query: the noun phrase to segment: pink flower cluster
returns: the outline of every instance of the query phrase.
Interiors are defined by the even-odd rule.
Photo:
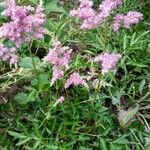
[[[83,22],[80,28],[83,29],[90,29],[94,28],[104,21],[110,14],[112,10],[113,10],[122,4],[122,0],[104,0],[100,5],[98,11],[96,11],[92,8],[93,4],[93,2],[89,0],[79,0],[80,4],[78,9],[76,10],[74,10],[70,11],[70,16],[74,16],[79,17],[82,21],[83,19]]]
[[[95,61],[99,63],[101,63],[102,69],[102,74],[108,73],[109,71],[110,70],[115,68],[117,63],[121,57],[121,54],[116,54],[104,53],[100,55],[95,58]]]
[[[70,15],[72,16],[76,16],[80,18],[81,19],[85,20],[93,17],[97,14],[96,13],[93,9],[92,6],[93,6],[93,2],[89,0],[79,0],[80,4],[79,8],[76,10],[74,10],[70,11]]]
[[[67,67],[69,63],[71,58],[71,54],[72,50],[70,49],[68,48],[70,47],[61,46],[61,44],[57,39],[53,39],[52,44],[53,48],[51,49],[50,50],[47,56],[45,56],[43,60],[46,62],[48,62],[53,65],[53,69],[52,67],[53,73],[53,77],[51,81],[52,86],[56,80],[60,78],[64,75],[64,69],[67,68]]]
[[[2,44],[0,44],[0,60],[7,61],[11,64],[16,64],[18,60],[18,58],[16,54],[15,55],[16,49],[17,48],[13,48],[15,47],[9,49],[7,48]]]
[[[79,74],[80,73],[73,72],[75,73],[72,73],[68,79],[67,79],[65,84],[65,88],[67,88],[72,85],[78,86],[79,85],[85,85],[86,83],[83,79]]]
[[[143,14],[142,14],[139,12],[133,11],[129,11],[126,15],[122,14],[120,14],[116,15],[116,16],[112,25],[112,27],[114,31],[118,31],[120,28],[122,26],[127,29],[131,27],[133,24],[138,24],[142,19],[143,21]]]
[[[43,4],[39,4],[36,9],[30,6],[18,6],[14,0],[9,0],[7,1],[6,2],[6,9],[3,14],[3,15],[8,17],[11,19],[10,22],[6,23],[2,26],[0,28],[0,37],[8,39],[16,44],[17,47],[22,43],[30,41],[30,36],[31,36],[38,39],[43,37],[43,34],[44,32],[42,27],[45,21],[45,14],[43,13],[44,9],[42,5]]]

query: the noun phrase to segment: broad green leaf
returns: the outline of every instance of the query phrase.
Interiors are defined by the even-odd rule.
[[[40,63],[40,59],[38,57],[34,57],[33,60],[32,59],[31,57],[24,57],[26,58],[22,58],[20,61],[19,66],[23,68],[29,68],[27,69],[33,68],[33,61],[34,60],[35,65],[39,64]]]
[[[39,80],[40,84],[46,85],[44,84],[49,84],[48,75],[46,74],[40,74],[39,76]]]
[[[53,1],[48,3],[45,5],[45,10],[47,15],[48,14],[52,12],[66,13],[65,12],[65,11],[63,7],[58,5],[57,2]]]
[[[29,102],[32,102],[36,100],[36,95],[35,91],[33,91],[29,93],[28,94],[23,92],[18,93],[15,97],[15,100],[20,104],[25,104]]]
[[[15,97],[15,100],[20,104],[26,104],[28,102],[27,99],[27,94],[23,92],[18,93]]]
[[[113,105],[120,104],[120,99],[115,97],[112,97],[112,101]]]

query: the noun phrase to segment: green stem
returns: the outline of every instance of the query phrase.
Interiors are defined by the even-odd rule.
[[[38,73],[34,59],[31,49],[33,42],[33,41],[32,39],[30,46],[29,47],[30,57],[31,57],[34,70],[36,76],[38,81],[38,86],[39,84],[39,78]]]

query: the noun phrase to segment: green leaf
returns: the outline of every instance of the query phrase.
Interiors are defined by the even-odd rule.
[[[127,46],[127,35],[125,34],[123,41],[123,49],[126,50]]]
[[[139,89],[141,95],[142,93],[142,92],[146,83],[145,79],[143,79],[140,84]]]
[[[39,0],[29,0],[30,2],[36,5],[38,5]]]
[[[3,6],[1,4],[0,7],[0,19],[2,19],[6,17],[2,15],[2,12],[5,10]]]
[[[39,77],[39,89],[42,90],[40,89],[45,89],[45,87],[46,85],[50,85],[50,81],[48,79],[48,75],[46,74],[40,74]]]
[[[33,79],[32,81],[31,79],[31,84],[32,86],[36,86],[38,84],[38,80],[37,79]]]
[[[50,144],[52,145],[48,145],[47,148],[51,150],[57,150],[58,148],[58,146],[54,145]]]
[[[27,138],[27,139],[21,141],[16,144],[16,146],[19,146],[24,144],[31,140],[31,138]]]
[[[145,145],[147,146],[148,144],[150,148],[150,137],[146,137],[145,139],[146,143]]]
[[[118,144],[129,144],[129,141],[123,136],[117,139],[118,140],[113,141],[113,143]]]
[[[130,62],[126,64],[130,65],[141,68],[146,68],[150,66],[146,65],[145,65],[141,63],[135,62]]]
[[[18,93],[15,97],[15,100],[20,104],[27,104],[28,102],[32,102],[36,100],[36,95],[35,91],[33,91],[29,93],[28,94],[23,92]]]
[[[20,61],[19,66],[23,68],[29,68],[27,69],[33,68],[33,61],[34,60],[35,65],[39,64],[40,63],[40,59],[38,57],[34,57],[33,60],[32,59],[31,57],[24,57],[26,58],[22,58]]]
[[[107,148],[105,140],[101,138],[100,141],[100,149],[103,150],[107,150]]]
[[[58,1],[54,1],[47,3],[45,6],[45,10],[47,15],[48,14],[52,12],[66,13],[65,12],[65,11],[63,7],[58,5],[57,2]]]
[[[15,100],[20,104],[26,104],[28,102],[27,99],[27,94],[22,92],[18,93],[15,97]]]
[[[110,150],[116,150],[116,146],[112,143],[110,143]]]
[[[113,105],[120,104],[120,99],[115,97],[112,97],[112,101]]]
[[[46,74],[40,74],[39,77],[39,81],[40,83],[46,85],[44,84],[49,84],[48,75]]]
[[[24,135],[13,131],[8,131],[9,135],[10,135],[16,138],[23,139],[28,138]]]
[[[29,93],[28,96],[28,102],[34,102],[36,99],[36,95],[35,91],[33,91]]]

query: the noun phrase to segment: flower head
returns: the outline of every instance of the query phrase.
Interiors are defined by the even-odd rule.
[[[110,70],[115,68],[117,63],[121,57],[121,56],[122,55],[118,54],[104,53],[100,55],[95,58],[95,61],[99,63],[101,63],[102,69],[102,74],[108,73],[109,71]]]
[[[72,85],[78,86],[79,85],[84,85],[85,84],[85,80],[84,82],[83,77],[80,76],[79,73],[74,72],[74,74],[73,72],[67,80],[65,84],[65,88],[67,88]]]
[[[44,61],[51,63],[51,64],[62,68],[67,66],[68,65],[71,58],[71,54],[72,50],[65,46],[61,46],[61,43],[56,39],[54,40],[53,40],[52,44],[53,48],[49,50],[49,51],[48,55],[44,57]]]
[[[14,48],[8,48],[6,47],[2,44],[0,44],[0,60],[2,60],[10,63],[11,64],[16,64],[18,62],[18,58],[16,54],[16,48],[12,47]]]
[[[52,68],[53,72],[51,81],[51,85],[52,85],[59,79],[64,76],[64,70],[61,68],[55,66]]]
[[[72,50],[68,47],[62,46],[60,42],[56,39],[58,38],[55,38],[52,40],[52,44],[53,48],[49,50],[49,53],[45,56],[43,60],[46,62],[47,62],[53,65],[53,76],[51,82],[52,86],[56,80],[57,82],[57,79],[60,79],[64,74],[64,69],[67,68],[67,67],[69,63],[71,58],[71,54]]]
[[[134,24],[138,24],[142,19],[143,21],[143,14],[140,13],[135,11],[130,11],[127,13],[128,14],[124,16],[124,22],[123,23],[125,28],[129,28]]]
[[[113,21],[112,27],[114,31],[118,31],[120,28],[122,26],[127,29],[131,27],[133,24],[138,24],[142,19],[143,21],[143,14],[142,14],[139,12],[133,11],[129,11],[126,15],[120,14],[116,15],[115,19],[114,17],[114,23]]]
[[[45,21],[45,14],[43,13],[44,9],[42,5],[39,4],[36,9],[30,6],[20,6],[16,4],[15,0],[11,1],[12,0],[8,0],[7,2],[6,0],[6,8],[3,14],[3,15],[8,17],[10,18],[10,22],[6,23],[2,26],[0,28],[0,37],[6,38],[7,39],[15,43],[17,47],[22,43],[30,41],[31,38],[29,37],[31,36],[38,39],[43,37],[44,32],[42,27]]]
[[[98,10],[96,11],[92,8],[93,4],[93,2],[89,0],[79,0],[80,4],[79,6],[76,10],[72,10],[70,13],[70,16],[75,16],[80,18],[83,22],[80,28],[83,29],[90,29],[94,28],[103,22],[110,14],[112,10],[116,8],[122,4],[122,0],[104,0],[100,5]]]
[[[79,0],[80,4],[78,9],[76,10],[74,10],[70,11],[70,16],[74,16],[78,17],[82,20],[87,19],[93,17],[94,17],[96,12],[92,9],[93,3],[92,1],[88,0]]]
[[[112,27],[114,31],[118,31],[120,28],[124,20],[124,15],[123,14],[119,14],[115,16],[115,20],[112,25]]]

